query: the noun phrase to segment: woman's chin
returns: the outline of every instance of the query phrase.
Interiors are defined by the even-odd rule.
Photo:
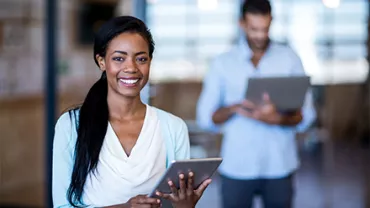
[[[127,98],[132,98],[132,99],[137,97],[140,96],[140,92],[129,92],[125,91],[127,92],[119,92],[120,96]]]
[[[134,98],[140,96],[140,89],[139,87],[135,89],[121,89],[123,88],[118,89],[118,94],[123,97],[132,98]]]

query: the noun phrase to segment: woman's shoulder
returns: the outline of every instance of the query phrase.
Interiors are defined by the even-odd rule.
[[[71,129],[71,127],[75,127],[78,124],[79,112],[80,111],[79,108],[73,108],[75,109],[71,109],[62,113],[58,119],[56,124],[56,128],[60,128],[67,129],[65,128]]]
[[[160,122],[162,126],[167,143],[169,152],[168,153],[167,163],[174,160],[185,159],[190,159],[190,145],[188,128],[184,120],[177,116],[173,114],[157,108],[154,108],[157,110],[157,114]],[[166,164],[169,165],[170,163]]]
[[[75,110],[69,110],[61,114],[61,115],[58,119],[55,126],[54,141],[54,147],[53,151],[64,151],[63,155],[64,154],[72,154],[73,151],[76,143],[77,135],[77,127],[79,111],[78,109],[73,109]]]
[[[186,124],[184,120],[177,116],[173,114],[158,108],[151,106],[152,108],[156,110],[158,117],[160,121],[165,123],[170,126],[175,127],[182,127],[186,126]]]

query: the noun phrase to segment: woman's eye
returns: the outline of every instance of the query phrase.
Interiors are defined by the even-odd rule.
[[[138,61],[142,63],[144,63],[149,59],[145,57],[140,57],[136,59],[138,60]]]
[[[124,58],[120,57],[114,57],[113,60],[116,61],[120,61],[118,62],[124,61]]]

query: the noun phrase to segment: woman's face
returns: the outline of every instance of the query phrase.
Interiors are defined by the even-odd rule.
[[[101,70],[106,72],[108,84],[108,91],[112,90],[121,95],[128,97],[135,97],[139,95],[141,90],[147,82],[149,77],[149,72],[151,60],[149,56],[149,47],[147,42],[139,33],[123,33],[112,39],[107,48],[106,55],[104,58],[97,55],[97,59]]]

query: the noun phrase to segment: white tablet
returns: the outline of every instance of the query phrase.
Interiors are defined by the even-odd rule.
[[[149,195],[149,197],[156,197],[156,191],[159,191],[163,193],[171,193],[170,186],[169,188],[168,182],[170,179],[174,183],[177,188],[179,188],[179,176],[181,173],[185,175],[185,181],[187,182],[188,175],[189,171],[194,173],[194,181],[193,186],[195,190],[200,186],[202,182],[212,177],[212,176],[222,162],[222,158],[207,158],[205,159],[193,159],[177,161],[174,161],[167,170],[153,190]]]

